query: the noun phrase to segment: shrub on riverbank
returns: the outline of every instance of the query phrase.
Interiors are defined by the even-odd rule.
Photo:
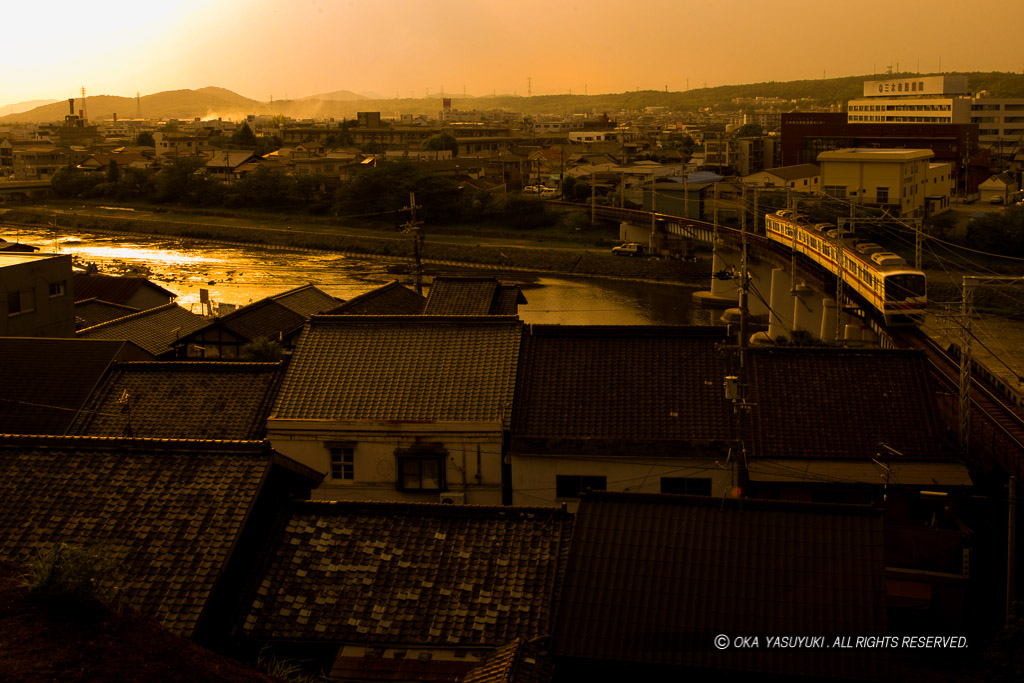
[[[410,260],[413,256],[411,239],[391,237],[373,237],[284,229],[273,229],[167,220],[77,215],[63,212],[60,216],[60,229],[108,231],[125,234],[134,233],[168,235],[235,243],[258,244],[270,247],[311,249],[363,255],[376,255]],[[695,282],[707,278],[707,266],[689,262],[652,259],[625,259],[606,254],[580,253],[570,250],[512,247],[499,247],[432,242],[428,239],[423,248],[424,260],[452,264],[478,264],[498,269],[502,268],[556,272],[569,274],[610,276],[677,281]],[[53,214],[45,210],[20,207],[9,211],[4,217],[6,222],[39,225],[46,225]]]

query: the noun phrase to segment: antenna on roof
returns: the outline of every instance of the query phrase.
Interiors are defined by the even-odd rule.
[[[134,436],[133,432],[131,411],[130,394],[126,388],[117,402],[117,403],[124,406],[123,411],[127,413],[127,423],[124,432],[126,437],[130,437]]]

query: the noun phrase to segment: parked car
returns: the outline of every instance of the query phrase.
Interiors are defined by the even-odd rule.
[[[644,245],[637,243],[627,243],[616,247],[611,250],[614,255],[623,256],[635,256],[640,257],[644,255]]]
[[[994,205],[1003,204],[1004,201],[1002,196],[996,196],[990,197],[989,203]]]

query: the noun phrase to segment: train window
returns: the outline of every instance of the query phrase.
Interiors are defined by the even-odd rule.
[[[909,273],[901,274],[890,275],[885,278],[885,300],[890,301],[902,301],[908,298],[917,297],[921,297],[925,295],[925,278],[923,274]]]

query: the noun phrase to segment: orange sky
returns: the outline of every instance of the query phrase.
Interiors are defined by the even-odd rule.
[[[970,3],[948,0],[780,1],[651,0],[635,3],[606,0],[265,0],[106,0],[101,3],[53,1],[41,15],[39,4],[21,1],[4,9],[5,44],[0,53],[0,106],[32,99],[63,99],[79,93],[123,95],[218,85],[258,100],[293,98],[334,90],[373,91],[388,97],[421,97],[426,93],[517,94],[604,93],[640,89],[679,90],[716,85],[883,73],[890,64],[905,71],[1024,71],[1019,33],[1024,21],[1024,2],[997,0],[985,3],[986,11],[973,11]]]

